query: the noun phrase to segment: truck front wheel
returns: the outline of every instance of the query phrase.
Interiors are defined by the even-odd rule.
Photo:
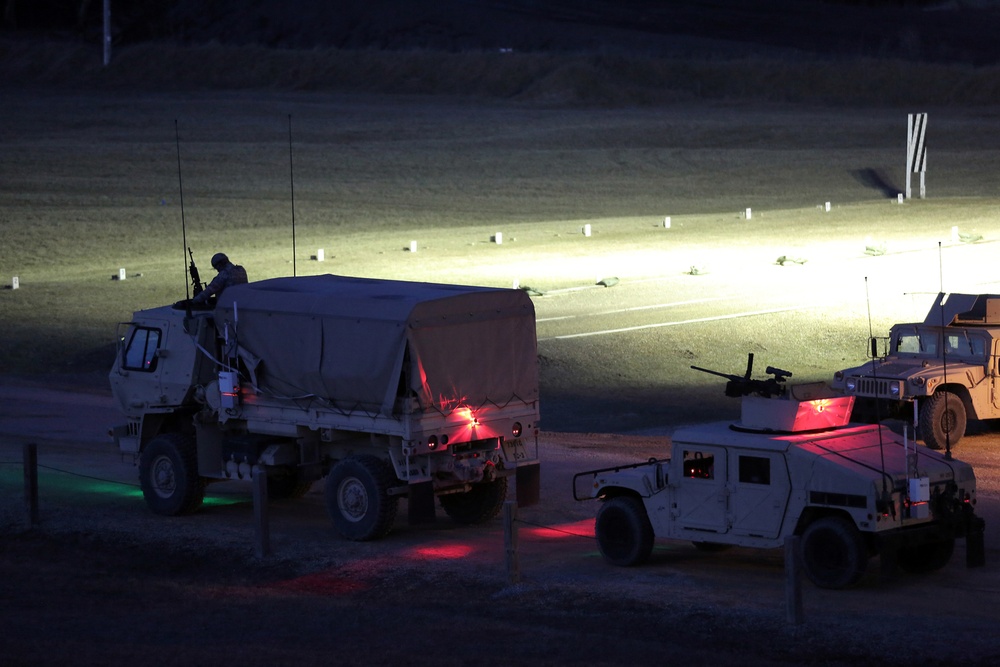
[[[506,477],[502,477],[489,482],[474,484],[469,492],[439,496],[440,503],[446,514],[457,523],[468,525],[489,521],[498,515],[506,498],[508,486]]]
[[[172,516],[192,513],[200,507],[204,498],[205,480],[198,476],[196,446],[191,438],[177,433],[166,433],[154,437],[141,452],[139,465],[140,485],[146,503],[157,515]]]
[[[869,556],[861,535],[852,523],[841,517],[825,517],[812,522],[804,531],[801,542],[801,552],[803,567],[808,578],[817,586],[822,588],[839,589],[851,587],[859,581],[865,572]]]
[[[967,417],[964,403],[959,397],[949,391],[940,391],[924,400],[919,412],[919,423],[920,431],[926,446],[932,449],[943,449],[948,444],[953,447],[964,435],[967,423]]]
[[[395,474],[386,462],[372,456],[360,456],[340,460],[327,475],[325,486],[325,503],[335,529],[344,538],[355,541],[365,541],[383,538],[391,531],[398,510],[398,498],[387,493],[395,478]]]
[[[614,565],[629,566],[640,564],[646,561],[651,554],[654,540],[654,533],[644,506],[639,498],[632,496],[619,496],[604,502],[596,516],[595,531],[600,550],[605,559]]]

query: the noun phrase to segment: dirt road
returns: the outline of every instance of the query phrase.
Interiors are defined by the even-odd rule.
[[[705,555],[686,543],[659,543],[650,564],[627,570],[605,564],[593,537],[594,503],[572,501],[570,481],[574,472],[662,453],[663,438],[543,433],[543,503],[518,513],[520,583],[508,579],[502,523],[460,528],[443,517],[430,526],[410,527],[402,518],[389,538],[375,543],[350,543],[335,536],[325,515],[320,483],[303,499],[270,504],[271,556],[255,558],[252,497],[246,484],[214,484],[204,510],[193,517],[169,519],[152,515],[143,504],[131,462],[119,459],[105,432],[117,417],[108,394],[81,394],[0,383],[0,592],[0,649],[12,664],[108,664],[138,659],[165,664],[227,662],[250,664],[368,663],[373,664],[637,664],[677,654],[691,664],[884,664],[995,664],[1000,652],[994,632],[1000,617],[995,601],[1000,588],[1000,546],[996,535],[1000,437],[977,433],[961,443],[961,456],[976,463],[980,482],[980,513],[987,517],[987,567],[968,571],[961,542],[950,565],[933,575],[881,578],[877,560],[858,589],[839,593],[803,585],[804,623],[788,623],[782,552],[741,549]],[[41,524],[28,531],[23,501],[21,455],[25,442],[37,442],[40,468]]]

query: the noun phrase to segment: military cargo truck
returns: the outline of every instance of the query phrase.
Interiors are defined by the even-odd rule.
[[[433,519],[436,498],[446,513],[461,524],[484,521],[496,516],[508,494],[508,479],[514,477],[518,504],[530,505],[538,498],[538,376],[533,303],[523,291],[322,275],[266,280],[227,288],[213,309],[193,310],[190,301],[137,312],[118,328],[119,349],[109,377],[115,399],[127,422],[112,429],[118,448],[137,462],[143,496],[155,514],[174,515],[195,511],[202,503],[207,482],[248,479],[265,473],[271,498],[303,495],[315,481],[325,477],[325,502],[335,528],[349,540],[382,538],[393,527],[399,498],[406,497],[411,521]]]
[[[946,449],[957,444],[965,433],[968,420],[1000,419],[1000,385],[997,380],[1000,363],[1000,295],[976,295],[939,293],[922,322],[892,325],[887,339],[872,338],[871,343],[871,360],[862,365],[835,372],[832,386],[864,403],[864,419],[871,420],[888,417],[913,418],[918,430],[917,434],[927,446],[936,449]]]
[[[729,376],[726,395],[742,397],[741,420],[680,428],[672,435],[668,457],[580,473],[573,478],[575,499],[601,499],[594,528],[603,557],[614,565],[633,566],[649,559],[656,539],[687,540],[706,552],[733,546],[780,548],[790,536],[797,536],[804,573],[819,587],[839,589],[857,584],[875,554],[906,572],[928,572],[944,567],[952,556],[956,538],[965,538],[970,567],[984,562],[983,520],[975,515],[976,481],[972,467],[912,442],[883,426],[849,424],[853,397],[838,395],[822,383],[785,385],[789,372],[768,368],[774,377],[760,381],[751,378],[752,357],[745,377]]]

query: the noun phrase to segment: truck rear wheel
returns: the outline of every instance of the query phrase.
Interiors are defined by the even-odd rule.
[[[644,563],[651,555],[654,539],[654,533],[644,506],[639,497],[629,496],[619,496],[604,502],[597,513],[595,531],[601,553],[610,563],[621,566],[630,566]]]
[[[967,423],[967,418],[965,406],[961,399],[952,392],[943,391],[938,392],[924,400],[919,412],[919,423],[920,431],[926,446],[932,449],[943,449],[948,444],[953,447],[964,435]]]
[[[468,525],[487,522],[497,516],[502,508],[507,494],[508,487],[507,478],[502,477],[489,482],[474,484],[469,492],[439,496],[440,503],[446,514],[457,523]]]
[[[166,433],[154,437],[141,452],[139,465],[140,485],[146,503],[157,515],[172,516],[192,513],[200,507],[204,498],[205,480],[197,474],[197,452],[193,439],[178,433]]]
[[[825,517],[812,522],[804,531],[801,543],[801,553],[804,570],[808,578],[817,586],[822,588],[837,589],[847,588],[856,584],[864,574],[868,563],[869,555],[861,535],[854,525],[842,517]]]
[[[387,463],[373,456],[361,456],[343,459],[334,466],[327,476],[325,487],[325,503],[335,529],[344,538],[355,541],[365,541],[383,538],[391,531],[398,510],[398,498],[389,495],[388,491],[395,479],[395,474]]]
[[[954,538],[901,548],[897,556],[897,562],[900,569],[911,574],[921,574],[936,571],[944,567],[950,560],[954,550]]]

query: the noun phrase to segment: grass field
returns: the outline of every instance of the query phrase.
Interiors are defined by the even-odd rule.
[[[822,320],[784,317],[782,331],[766,331],[759,323],[707,325],[643,336],[631,344],[596,342],[572,349],[541,342],[543,397],[554,407],[578,403],[584,385],[588,411],[617,396],[606,412],[649,412],[648,423],[675,418],[682,408],[660,409],[662,393],[690,385],[705,393],[718,388],[686,368],[693,363],[739,372],[749,351],[778,351],[807,376],[824,377],[863,353],[870,309],[877,334],[897,317],[923,317],[923,310],[902,295],[938,291],[996,291],[990,245],[998,236],[1000,143],[994,106],[788,103],[773,99],[683,96],[669,102],[609,105],[544,95],[513,99],[481,94],[438,95],[258,89],[210,91],[201,86],[124,85],[125,73],[111,85],[8,85],[0,105],[0,277],[6,286],[17,275],[21,289],[0,291],[0,373],[101,375],[111,363],[114,325],[139,309],[183,299],[187,277],[182,228],[206,279],[212,253],[224,249],[256,279],[289,274],[334,273],[498,286],[527,285],[546,292],[592,284],[600,277],[617,276],[620,286],[597,298],[630,304],[629,284],[662,279],[673,300],[714,293],[824,295],[839,310]],[[904,183],[906,113],[929,111],[927,199],[895,203]],[[952,243],[952,228],[980,238],[971,256],[965,243]],[[557,407],[546,426],[567,427],[566,408]],[[883,262],[865,254],[869,244],[889,250]],[[807,261],[775,269],[778,256]],[[704,269],[703,282],[691,281],[691,266]],[[541,296],[535,302],[541,318],[550,307]],[[326,262],[310,260],[322,247]],[[871,276],[869,304],[863,278]],[[111,279],[124,267],[127,281]],[[608,427],[599,421],[578,428]]]

